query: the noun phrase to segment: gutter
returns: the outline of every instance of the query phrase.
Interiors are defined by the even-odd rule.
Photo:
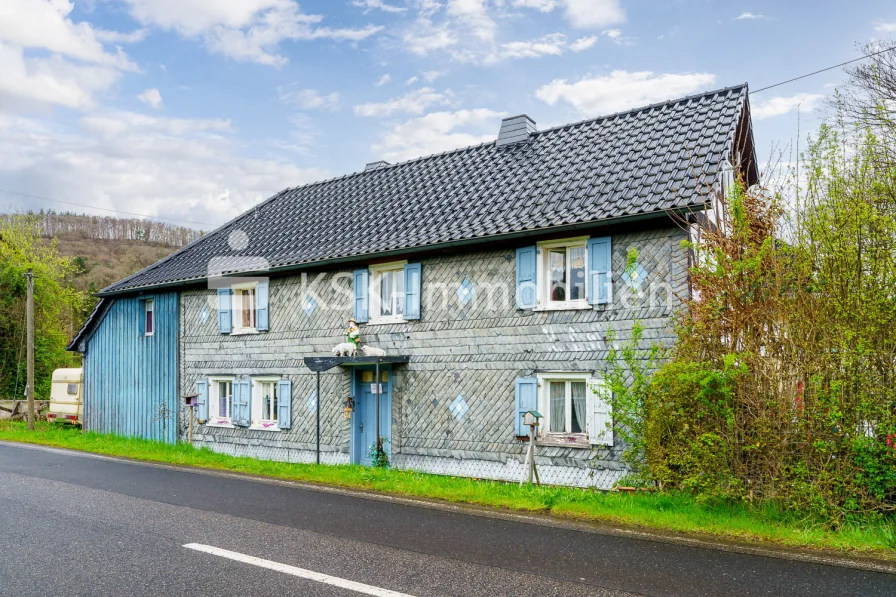
[[[282,274],[337,265],[365,262],[375,259],[431,252],[447,249],[514,240],[538,234],[570,232],[581,230],[649,220],[691,213],[695,210],[703,210],[706,206],[702,203],[688,205],[668,210],[655,211],[644,214],[621,216],[602,220],[525,230],[460,240],[448,241],[409,248],[392,249],[365,254],[325,259],[305,263],[281,265],[263,270],[254,270],[235,272],[219,277]],[[144,291],[188,286],[208,280],[208,277],[198,277],[157,284],[130,288],[119,291],[99,292],[96,296],[103,298],[140,293]]]

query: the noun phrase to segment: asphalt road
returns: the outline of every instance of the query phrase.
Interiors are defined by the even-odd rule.
[[[0,595],[169,595],[432,596],[436,595],[507,596],[737,595],[896,596],[896,576],[831,566],[542,526],[317,491],[282,484],[178,470],[25,447],[0,445]]]

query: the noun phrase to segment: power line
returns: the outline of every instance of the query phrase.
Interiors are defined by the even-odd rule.
[[[106,208],[48,198],[46,197],[23,193],[0,188],[0,192],[57,203],[120,214],[128,215],[150,219],[181,223],[186,223],[217,228],[213,224],[184,220],[167,218],[125,211]]]
[[[896,50],[896,45],[888,48],[850,60],[831,66],[827,67],[802,75],[761,88],[750,92],[750,95],[770,89],[824,72],[831,70],[881,54],[891,51]]]
[[[166,218],[131,212],[106,208],[54,199],[0,188],[0,192],[52,202],[113,213],[164,221],[180,223],[185,223],[216,228],[217,226],[212,224],[185,220]],[[749,92],[749,96],[755,94],[838,68],[857,62],[891,51],[896,50],[896,45],[866,55],[801,75],[760,88]]]

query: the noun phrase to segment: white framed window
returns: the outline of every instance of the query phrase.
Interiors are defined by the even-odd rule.
[[[257,331],[257,282],[238,284],[231,286],[232,325],[233,333],[251,333]]]
[[[258,377],[252,379],[252,396],[250,428],[264,430],[279,431],[278,420],[278,387],[279,377]]]
[[[208,408],[208,419],[207,424],[213,426],[232,427],[233,405],[233,378],[229,377],[219,377],[217,378],[210,378],[209,382],[208,399],[209,403]]]
[[[543,417],[540,433],[541,439],[558,441],[562,443],[585,446],[589,445],[588,432],[589,407],[591,402],[588,398],[590,374],[577,372],[573,373],[558,372],[538,375],[539,399],[539,410]]]
[[[144,336],[154,336],[154,299],[148,299],[143,301],[144,309],[143,318],[144,316]]]
[[[405,278],[404,267],[408,261],[401,261],[382,264],[371,265],[369,269],[370,273],[369,287],[370,305],[370,313],[369,324],[403,322],[405,310]]]
[[[538,254],[537,266],[538,294],[538,309],[576,309],[589,307],[587,300],[588,236],[545,242],[537,244]]]

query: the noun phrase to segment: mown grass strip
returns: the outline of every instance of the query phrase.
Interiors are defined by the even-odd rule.
[[[738,503],[701,504],[688,494],[677,492],[646,494],[615,493],[563,487],[539,487],[465,478],[448,477],[415,472],[344,465],[339,466],[285,463],[224,455],[185,444],[172,445],[144,440],[92,433],[82,433],[72,428],[42,423],[31,433],[23,423],[0,421],[0,440],[44,445],[153,462],[220,470],[298,481],[498,508],[515,511],[545,513],[565,518],[677,532],[694,533],[786,546],[858,552],[896,558],[896,523],[882,518],[854,521],[835,530],[769,504],[754,506]]]

